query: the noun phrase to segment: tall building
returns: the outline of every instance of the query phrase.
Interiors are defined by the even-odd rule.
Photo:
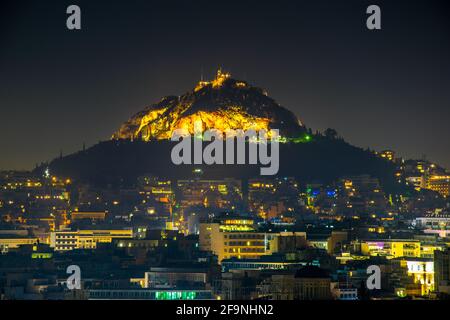
[[[412,278],[414,283],[420,286],[420,295],[427,295],[433,291],[435,287],[435,275],[433,259],[427,258],[417,258],[405,257],[403,258],[397,258],[395,259],[398,264],[400,268],[403,268],[407,270],[407,275]]]
[[[255,231],[254,226],[254,220],[240,217],[228,217],[223,219],[219,219],[211,222],[206,222],[200,223],[199,241],[200,249],[206,251],[210,251],[217,255],[219,262],[223,260],[235,257],[239,259],[243,258],[252,259],[271,253],[270,246],[271,237],[270,234]]]

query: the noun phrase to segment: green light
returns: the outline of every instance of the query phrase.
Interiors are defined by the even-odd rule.
[[[49,259],[53,257],[52,253],[32,253],[31,258],[34,259]]]
[[[310,141],[311,139],[312,138],[308,135],[306,135],[305,138],[306,141]]]
[[[194,300],[196,297],[196,292],[194,291],[157,291],[156,293],[155,291],[155,296],[156,300]]]

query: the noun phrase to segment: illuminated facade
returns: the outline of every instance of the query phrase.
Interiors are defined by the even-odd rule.
[[[0,237],[0,253],[5,253],[9,251],[9,249],[15,249],[22,245],[32,245],[38,243],[38,239],[33,237],[19,237],[7,236],[4,236]]]
[[[420,284],[421,291],[421,295],[426,295],[434,291],[434,283],[435,285],[434,276],[434,264],[433,259],[423,258],[401,258],[399,261],[401,267],[407,269],[407,275],[413,278],[414,283]]]
[[[375,241],[361,241],[361,252],[363,255],[378,256],[386,256],[387,258],[410,257],[421,257],[421,245],[420,241],[416,240],[379,240]]]
[[[253,259],[271,253],[270,246],[271,236],[268,234],[254,231],[253,224],[253,219],[237,218],[235,219],[225,219],[220,222],[204,223],[200,223],[199,241],[200,249],[206,251],[210,251],[217,255],[220,263],[224,259],[234,258],[242,259],[240,258]]]
[[[437,192],[443,196],[447,198],[450,194],[450,175],[432,175],[426,179],[426,188]]]
[[[52,232],[50,238],[50,246],[56,251],[67,251],[75,249],[94,249],[97,247],[97,243],[111,243],[113,239],[129,238],[133,237],[133,230],[79,230],[77,231],[60,231]]]

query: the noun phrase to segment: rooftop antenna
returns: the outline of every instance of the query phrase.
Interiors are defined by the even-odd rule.
[[[201,66],[201,77],[200,81],[203,82],[203,66]]]

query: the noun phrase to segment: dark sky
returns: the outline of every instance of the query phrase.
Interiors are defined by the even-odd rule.
[[[358,0],[270,1],[132,1],[97,1],[63,0],[45,1],[3,0],[0,15],[0,169],[31,169],[35,164],[58,156],[61,149],[66,154],[79,150],[84,142],[89,146],[106,139],[135,112],[167,95],[179,95],[194,87],[202,71],[210,78],[218,66],[222,66],[234,76],[266,89],[279,103],[295,112],[308,127],[321,130],[333,126],[347,141],[358,146],[379,149],[392,148],[402,156],[417,158],[424,156],[450,168],[450,6],[446,0],[412,0],[368,1]],[[371,4],[379,4],[382,10],[382,31],[366,30],[366,7]],[[80,5],[82,12],[82,31],[66,30],[66,7],[71,4]]]

